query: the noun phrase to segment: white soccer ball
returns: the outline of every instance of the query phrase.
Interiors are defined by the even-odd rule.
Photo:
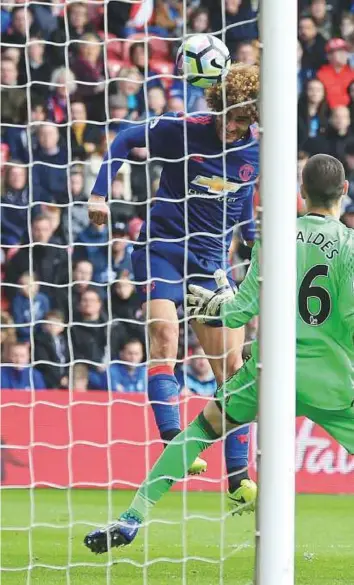
[[[229,70],[231,63],[231,59],[229,51],[225,44],[221,40],[210,34],[197,34],[188,38],[180,47],[177,54],[176,62],[179,73],[185,77],[189,83],[195,86],[203,88],[209,87],[225,78]]]

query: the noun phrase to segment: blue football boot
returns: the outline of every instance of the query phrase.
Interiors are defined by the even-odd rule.
[[[117,522],[113,523],[104,529],[97,529],[89,533],[84,539],[84,543],[93,553],[100,554],[107,552],[109,548],[125,546],[131,543],[135,538],[141,525],[141,520],[134,516],[128,512],[124,512]]]

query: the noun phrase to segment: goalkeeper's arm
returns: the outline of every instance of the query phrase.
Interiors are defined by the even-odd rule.
[[[217,274],[224,271],[216,271],[215,276],[219,288],[214,292],[199,286],[193,285],[188,286],[190,293],[187,297],[187,307],[188,316],[194,318],[201,323],[205,323],[212,318],[222,318],[223,323],[228,327],[233,328],[241,327],[259,313],[259,303],[258,299],[259,293],[259,265],[258,261],[259,243],[257,242],[252,253],[252,260],[250,268],[245,279],[241,285],[239,291],[235,293],[229,284],[224,273],[223,279]]]
[[[221,305],[220,310],[220,314],[225,325],[230,328],[235,328],[240,327],[250,321],[253,317],[259,313],[259,258],[258,260],[260,245],[258,240],[252,250],[252,258],[250,267],[247,274],[238,291],[233,297]]]

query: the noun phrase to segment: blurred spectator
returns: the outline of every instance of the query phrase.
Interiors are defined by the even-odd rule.
[[[12,59],[6,58],[2,58],[0,68],[1,80],[1,123],[6,124],[16,124],[20,123],[20,114],[23,106],[26,101],[26,90],[20,87],[16,87],[18,83],[18,68]]]
[[[349,104],[348,87],[354,79],[354,72],[347,63],[348,59],[347,43],[342,39],[337,38],[329,40],[326,46],[326,51],[329,63],[322,66],[317,75],[318,79],[323,83],[326,93],[326,99],[330,108],[335,108],[339,106],[346,106]]]
[[[113,283],[111,287],[111,303],[112,315],[114,319],[124,326],[124,333],[127,338],[136,337],[144,344],[145,342],[145,330],[143,320],[143,315],[141,307],[141,302],[135,287],[131,280],[132,276],[125,270],[120,276],[118,281]],[[119,330],[119,335],[123,332]]]
[[[91,222],[77,237],[74,246],[74,261],[86,260],[92,263],[93,267],[93,281],[99,283],[106,282],[108,267],[108,229],[106,225],[102,225],[98,226]]]
[[[140,73],[137,67],[129,67],[127,68],[122,68],[119,72],[119,77],[116,86],[117,95],[122,96],[126,98],[129,119],[134,120],[138,118],[138,113],[140,102],[138,96],[139,92],[141,91],[144,78]]]
[[[105,120],[105,109],[104,96],[105,82],[101,41],[97,35],[91,33],[87,33],[82,36],[78,45],[77,55],[72,61],[71,66],[76,78],[77,84],[77,92],[80,98],[84,100],[87,106],[88,114],[90,120]]]
[[[50,57],[55,66],[66,66],[65,54],[68,37],[71,41],[75,41],[81,38],[86,33],[94,32],[94,26],[89,22],[88,15],[88,7],[86,2],[82,1],[83,2],[73,2],[65,6],[65,10],[67,11],[68,33],[66,32],[65,17],[59,19],[58,28],[55,30],[50,39],[51,43],[47,46],[50,52]],[[69,47],[69,57],[73,54],[78,44],[70,42]]]
[[[34,389],[39,390],[45,389],[45,382],[41,373],[35,368],[30,365],[30,349],[27,343],[14,343],[9,350],[9,361],[10,365],[1,365],[0,370],[0,385],[1,389],[28,390]]]
[[[183,23],[183,4],[177,0],[156,0],[156,6],[154,24],[161,30],[156,32],[162,36],[167,36],[164,31],[166,31],[173,36],[178,36],[181,31]]]
[[[68,245],[68,234],[62,221],[62,208],[51,204],[49,205],[41,204],[41,212],[43,216],[49,219],[51,225],[52,235],[53,240],[57,244],[63,246]]]
[[[188,19],[188,33],[192,34],[193,33],[199,34],[202,33],[206,33],[210,31],[210,24],[209,13],[208,8],[200,7],[193,11],[190,15]]]
[[[80,300],[78,313],[74,315],[74,321],[71,326],[71,335],[73,346],[74,360],[86,360],[90,362],[90,370],[96,372],[99,365],[102,372],[103,362],[107,342],[106,323],[106,318],[103,313],[101,297],[95,289],[88,287],[82,295]]]
[[[327,0],[311,0],[309,8],[309,15],[311,16],[315,23],[318,31],[323,37],[326,40],[330,39],[332,35],[333,24],[332,21],[332,14],[327,5]]]
[[[117,133],[120,129],[123,129],[129,126],[129,123],[125,122],[125,120],[129,119],[128,98],[122,94],[114,95],[109,97],[109,127],[110,131]]]
[[[33,244],[24,246],[11,258],[6,267],[6,278],[3,286],[7,288],[7,294],[11,299],[15,293],[14,288],[8,285],[17,283],[20,276],[24,273],[30,271],[30,254],[32,258],[32,266],[39,282],[46,283],[40,287],[41,292],[45,292],[52,300],[54,305],[59,290],[52,285],[68,284],[68,259],[67,250],[59,248],[55,245],[55,241],[52,237],[52,228],[49,219],[43,216],[38,216],[33,219],[32,224],[32,238]]]
[[[13,324],[13,320],[11,316],[6,311],[1,311],[0,316],[0,363],[8,363],[10,359],[9,354],[9,350],[13,344],[15,344],[17,340],[16,330]]]
[[[351,140],[346,143],[344,154],[344,165],[346,173],[346,178],[349,182],[348,196],[354,203],[354,140]]]
[[[11,157],[25,163],[29,163],[29,152],[28,137],[30,140],[32,151],[36,150],[38,146],[37,134],[38,124],[47,120],[48,114],[44,102],[36,95],[31,98],[31,106],[28,117],[27,103],[24,102],[19,113],[19,122],[22,126],[16,126],[8,127],[5,132],[4,137],[5,142],[9,145]]]
[[[132,241],[137,241],[140,233],[141,228],[143,224],[143,220],[139,217],[135,217],[130,220],[128,224],[129,236]]]
[[[130,47],[129,55],[132,65],[137,68],[141,76],[145,81],[144,85],[140,86],[137,96],[139,113],[144,113],[146,109],[145,104],[145,91],[144,86],[148,91],[152,88],[159,87],[163,90],[161,80],[158,73],[151,65],[150,49],[148,44],[143,42],[135,42]]]
[[[20,276],[17,284],[21,286],[16,289],[18,291],[13,298],[12,302],[11,311],[15,324],[18,325],[17,330],[17,336],[20,341],[30,341],[31,334],[31,330],[37,334],[39,327],[38,321],[42,320],[50,308],[50,301],[46,294],[39,292],[39,286],[35,273],[31,276],[27,271]]]
[[[351,42],[351,38],[354,32],[354,14],[349,12],[346,12],[342,14],[340,25],[340,37],[349,43]]]
[[[6,164],[3,185],[1,201],[1,245],[5,245],[9,246],[18,245],[23,237],[27,235],[28,221],[28,214],[29,196],[27,178],[27,168],[23,166],[15,160],[11,160],[11,164]]]
[[[42,373],[47,388],[52,389],[56,389],[67,388],[69,380],[68,375],[68,363],[70,360],[67,338],[64,323],[64,316],[59,310],[54,310],[48,312],[45,316],[47,323],[43,324],[40,331],[36,333],[35,344],[35,358],[36,362],[43,362],[37,364],[37,368]]]
[[[117,0],[114,2],[109,2],[107,5],[107,17],[108,31],[113,34],[119,38],[123,38],[126,36],[125,31],[125,27],[129,19],[131,10],[135,10],[137,6],[137,2],[132,5],[124,0]],[[144,27],[144,20],[143,25]]]
[[[11,5],[3,2],[2,1],[0,10],[1,34],[2,36],[7,31],[10,26],[11,22]]]
[[[338,158],[342,161],[344,161],[345,155],[345,147],[349,140],[353,141],[353,136],[350,130],[350,116],[348,107],[341,106],[333,109],[330,118],[330,124],[327,136],[329,146],[328,150],[329,154]]]
[[[112,183],[111,192],[111,203],[110,205],[111,217],[113,225],[117,223],[125,223],[136,214],[136,206],[131,203],[128,196],[123,173],[118,173]]]
[[[226,33],[225,38],[226,44],[231,52],[234,50],[238,42],[245,40],[250,40],[258,38],[258,32],[256,18],[257,14],[251,7],[247,0],[225,0],[225,24],[223,21],[222,12],[220,3],[213,3],[212,6],[213,11],[211,17],[212,31],[221,31],[225,25]]]
[[[38,128],[38,146],[33,155],[33,169],[32,173],[33,187],[33,193],[36,201],[45,202],[67,203],[68,199],[67,176],[67,169],[68,157],[66,144],[60,138],[58,127],[56,125],[45,123]]]
[[[1,42],[5,44],[10,44],[19,45],[24,48],[29,35],[35,33],[35,28],[33,25],[33,17],[30,6],[27,5],[26,7],[20,6],[13,8],[11,26],[10,30],[2,36]],[[23,54],[24,49],[20,50]]]
[[[89,374],[89,370],[86,364],[79,363],[75,363],[73,369],[73,390],[76,392],[83,392],[88,390]]]
[[[147,372],[146,365],[141,363],[143,359],[143,347],[140,340],[133,338],[126,342],[120,352],[119,359],[126,363],[112,364],[109,368],[109,372],[111,379],[111,387],[112,391],[122,392],[137,393],[145,392],[147,388]],[[103,389],[107,389],[107,386],[102,388]]]
[[[343,162],[345,158],[345,151],[347,143],[353,141],[353,136],[350,130],[350,115],[347,107],[342,106],[333,109],[330,117],[328,130],[325,135],[321,136],[319,135],[313,139],[309,139],[304,146],[304,149],[311,155],[319,153],[326,153],[338,158]]]
[[[58,124],[62,124],[68,121],[68,97],[76,92],[77,86],[73,72],[71,70],[64,67],[60,67],[54,70],[51,77],[51,94],[48,100],[47,107],[50,120]]]
[[[299,24],[299,40],[300,40],[303,52],[302,59],[302,67],[306,79],[310,79],[314,77],[317,71],[325,62],[325,40],[322,35],[318,32],[314,19],[308,16],[300,17]]]
[[[208,360],[205,356],[203,349],[198,345],[193,351],[193,355],[184,364],[178,375],[178,381],[180,385],[182,395],[198,395],[206,397],[210,397],[214,396],[217,386],[215,378],[212,369]]]
[[[87,158],[97,150],[101,140],[101,131],[100,126],[88,122],[86,106],[83,101],[71,101],[71,117],[72,123],[70,128],[71,134],[71,155],[73,159],[85,160]]]
[[[351,120],[352,128],[354,125],[354,81],[349,84],[348,88],[349,104],[349,108]]]
[[[2,59],[6,59],[8,58],[15,63],[16,66],[19,66],[21,58],[21,51],[18,47],[12,46],[6,46],[8,47],[3,47],[3,49],[1,53],[1,57]]]
[[[41,36],[37,34],[36,36],[31,36],[27,45],[28,61],[28,74],[27,72],[26,59],[23,57],[19,66],[19,85],[31,82],[31,97],[37,95],[45,99],[49,92],[49,82],[52,70],[51,65],[45,55],[45,46]]]
[[[166,112],[166,104],[167,104],[166,100],[165,93],[162,87],[152,87],[148,89],[147,94],[148,106],[147,117],[161,116],[162,114]]]
[[[350,203],[349,203],[345,209],[344,213],[342,216],[341,221],[349,228],[354,229],[354,203],[352,202]]]
[[[89,224],[88,212],[86,203],[87,201],[87,197],[84,191],[84,178],[83,173],[77,166],[73,166],[70,172],[69,187],[69,195],[70,205],[62,209],[62,226],[68,242],[75,242],[78,236]]]
[[[299,148],[303,145],[308,138],[314,138],[319,134],[323,134],[327,128],[329,111],[325,98],[325,93],[323,84],[318,79],[314,79],[307,82],[306,88],[304,94],[300,97],[298,106],[299,118]]]
[[[249,66],[257,64],[259,59],[259,51],[254,43],[248,42],[241,42],[238,46],[235,52],[235,61]]]
[[[123,271],[131,274],[132,272],[131,256],[132,252],[132,245],[129,241],[128,225],[123,222],[117,222],[112,224],[112,269],[117,279]]]
[[[90,287],[90,290],[93,290],[92,282],[93,278],[93,266],[90,262],[86,261],[78,261],[74,267],[73,274],[73,285],[71,290],[72,306],[74,313],[78,313],[82,294]]]

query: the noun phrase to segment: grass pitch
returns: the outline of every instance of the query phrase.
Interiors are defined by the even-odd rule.
[[[200,493],[187,493],[185,500],[181,493],[171,493],[156,507],[150,519],[149,527],[141,532],[132,546],[121,550],[114,550],[110,556],[95,556],[82,545],[83,536],[95,525],[104,525],[108,518],[108,497],[106,492],[97,490],[78,490],[66,491],[37,489],[31,493],[27,490],[3,490],[1,494],[2,505],[1,520],[1,582],[5,585],[216,585],[248,585],[252,584],[254,555],[254,516],[230,517],[220,523],[222,512],[220,494]],[[298,496],[297,506],[296,585],[354,585],[354,524],[353,520],[354,496]],[[131,492],[115,491],[112,495],[113,510],[117,516],[131,501]]]

